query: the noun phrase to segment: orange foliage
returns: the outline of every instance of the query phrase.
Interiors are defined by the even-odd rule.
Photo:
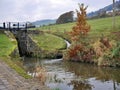
[[[75,45],[74,47],[69,49],[68,52],[69,56],[72,57],[76,56],[78,52],[82,50],[84,48],[80,45]]]
[[[104,37],[105,38],[101,38],[100,42],[104,44],[107,48],[111,48],[111,46],[108,38]]]
[[[91,60],[92,54],[90,53],[90,49],[85,48],[85,43],[83,42],[86,42],[82,39],[84,35],[85,36],[86,36],[90,30],[90,26],[87,24],[86,17],[86,11],[87,7],[84,7],[84,4],[80,4],[82,5],[79,4],[79,11],[77,10],[76,9],[77,15],[77,22],[75,26],[73,27],[71,32],[69,32],[69,33],[71,37],[72,42],[73,42],[71,46],[68,50],[68,53],[69,59],[76,61],[75,60],[79,61],[82,60]]]
[[[36,71],[35,76],[36,77],[40,80],[43,85],[45,84],[46,78],[47,73],[46,72],[45,68],[44,68],[40,66],[36,66],[35,71]]]
[[[70,36],[71,36],[71,40],[74,41],[78,41],[82,35],[87,35],[87,34],[90,30],[90,26],[87,24],[86,19],[86,11],[87,7],[84,7],[84,4],[82,4],[80,5],[79,3],[79,7],[80,11],[76,10],[77,14],[77,21],[76,26],[73,27],[71,32],[69,32]]]

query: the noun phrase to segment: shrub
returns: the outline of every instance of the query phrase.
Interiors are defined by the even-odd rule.
[[[75,26],[73,27],[71,32],[69,32],[69,33],[72,43],[70,47],[67,51],[67,55],[66,53],[67,58],[64,59],[68,59],[74,61],[87,61],[91,59],[91,54],[90,50],[92,49],[88,48],[87,49],[87,44],[89,45],[86,41],[85,39],[87,35],[88,31],[89,33],[90,27],[87,23],[86,20],[86,11],[87,7],[84,7],[84,4],[80,4],[82,5],[79,4],[79,11],[77,10],[76,9],[77,15],[77,22]]]

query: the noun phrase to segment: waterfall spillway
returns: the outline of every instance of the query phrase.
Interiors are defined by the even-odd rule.
[[[66,40],[64,40],[66,43],[67,44],[67,48],[70,47],[71,44]]]

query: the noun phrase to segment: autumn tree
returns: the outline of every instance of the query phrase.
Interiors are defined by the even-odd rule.
[[[69,32],[71,39],[72,43],[70,47],[67,51],[67,55],[69,60],[80,61],[87,61],[91,59],[91,56],[92,50],[85,45],[88,45],[84,43],[86,43],[85,39],[87,35],[90,30],[90,24],[89,26],[86,20],[86,13],[87,5],[85,8],[84,4],[79,4],[79,10],[76,10],[77,14],[77,21],[75,26],[73,27],[71,32]]]
[[[86,20],[86,10],[88,6],[85,7],[84,4],[79,4],[79,10],[76,10],[77,14],[77,22],[75,26],[73,27],[71,33],[70,31],[71,40],[74,41],[79,42],[82,37],[86,36],[90,29],[90,24],[89,26]]]

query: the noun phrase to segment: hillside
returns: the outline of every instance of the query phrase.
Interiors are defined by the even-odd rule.
[[[53,24],[57,21],[55,20],[49,19],[47,19],[43,20],[39,20],[31,23],[38,27],[41,26],[46,25]]]
[[[111,30],[112,26],[112,19],[113,21],[112,17],[107,17],[105,18],[101,18],[92,20],[88,20],[88,22],[91,26],[92,31],[95,30],[93,31],[100,30],[105,30],[103,29],[109,30],[107,29]],[[72,30],[72,28],[75,24],[77,22],[75,22],[71,23],[59,24],[48,26],[44,26],[36,29],[49,30],[50,28],[50,30],[55,32],[55,31],[59,32],[57,31],[61,32],[68,31]],[[115,19],[116,17],[116,27],[119,28],[120,26],[119,22],[120,24],[120,16],[116,16]]]
[[[106,11],[107,12],[112,11],[113,5],[114,4],[109,4],[111,5],[105,6],[104,8],[98,9],[100,10],[94,11],[92,12],[87,14],[88,17],[93,17],[99,15],[97,14],[103,12],[101,11]],[[116,1],[115,4],[115,8],[118,9],[118,6],[120,10],[120,0],[118,1]]]
[[[100,37],[103,33],[104,35],[108,35],[112,32],[115,32],[120,30],[120,16],[116,16],[116,30],[113,30],[112,27],[112,17],[103,18],[91,20],[88,20],[89,25],[90,23],[91,29],[91,30],[89,34],[91,35],[89,36],[96,37]],[[59,24],[57,25],[45,26],[37,28],[38,30],[49,31],[52,33],[57,34],[55,35],[62,36],[64,38],[66,38],[67,35],[66,32],[71,31],[73,26],[74,26],[76,22],[72,22],[74,23]],[[112,37],[111,35],[110,37]]]
[[[103,11],[110,12],[108,11],[112,11],[113,5],[111,4],[109,5],[104,7],[96,11],[91,12],[87,14],[87,17],[90,17],[88,18],[96,16]],[[37,27],[45,25],[54,24],[56,23],[56,19],[51,20],[53,19],[44,19],[42,20],[38,20],[31,23]],[[120,10],[120,0],[118,1],[116,1],[115,4],[116,9],[118,9],[118,6]]]

